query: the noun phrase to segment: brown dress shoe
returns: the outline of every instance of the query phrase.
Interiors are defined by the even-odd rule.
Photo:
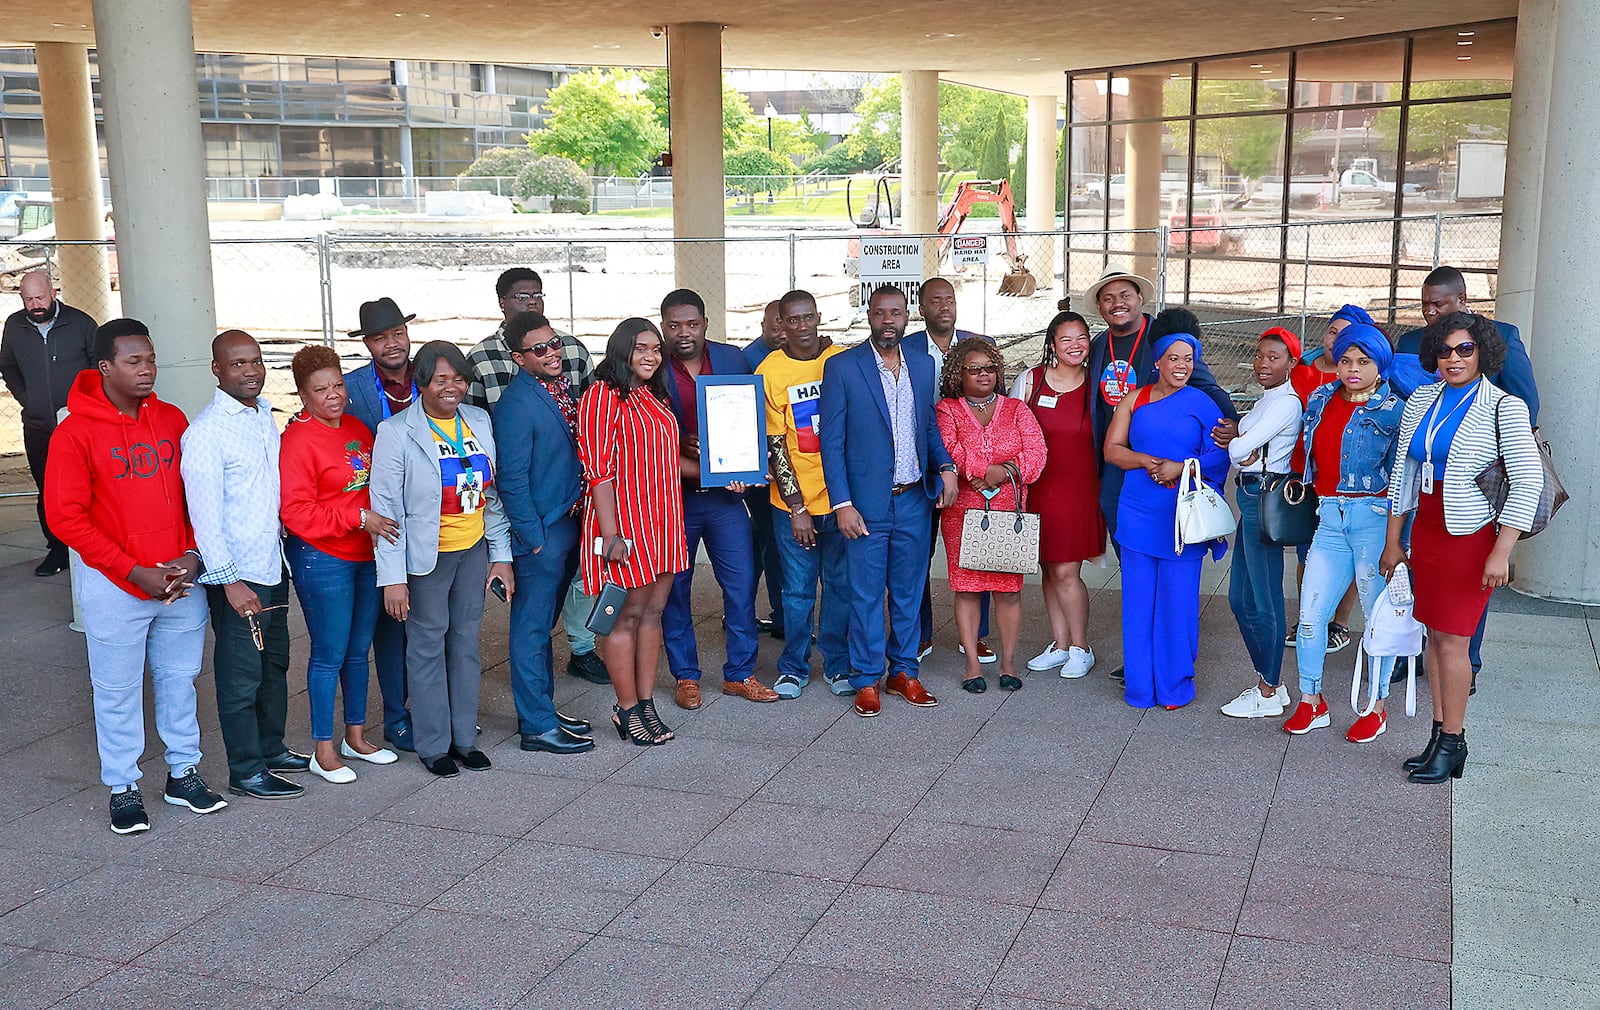
[[[858,689],[854,698],[854,710],[857,715],[865,718],[876,717],[880,711],[880,700],[878,688],[874,684]]]
[[[741,697],[752,702],[773,702],[779,700],[779,695],[770,688],[760,683],[753,675],[741,681],[723,681],[722,694]]]
[[[697,680],[679,679],[676,684],[675,701],[678,707],[687,710],[697,710],[701,705],[702,700],[700,686]]]
[[[938,704],[937,699],[923,687],[918,679],[910,677],[903,673],[893,673],[885,681],[885,689],[888,693],[900,696],[910,704],[919,707],[933,707]]]

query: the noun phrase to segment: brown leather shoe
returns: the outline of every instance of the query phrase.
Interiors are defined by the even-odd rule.
[[[983,664],[990,664],[998,661],[998,656],[987,644],[984,640],[980,639],[977,643],[976,649],[978,661]],[[958,646],[958,652],[964,656],[966,651],[964,646]]]
[[[878,688],[874,685],[858,688],[854,698],[854,710],[857,715],[865,718],[876,717],[880,712],[880,700]]]
[[[893,673],[885,680],[885,689],[888,693],[900,696],[910,704],[919,707],[933,707],[938,704],[937,699],[923,687],[918,679],[910,677],[903,673]]]
[[[701,707],[702,700],[700,686],[697,680],[679,679],[676,684],[675,701],[678,707],[687,710],[695,710]]]
[[[741,681],[723,681],[722,694],[741,697],[752,702],[773,702],[779,700],[779,695],[770,688],[760,683],[753,675]]]

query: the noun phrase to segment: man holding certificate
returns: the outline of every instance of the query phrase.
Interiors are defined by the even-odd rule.
[[[661,330],[668,353],[667,384],[669,404],[679,424],[684,520],[690,567],[676,576],[663,616],[663,637],[670,670],[676,681],[675,701],[682,709],[697,709],[701,703],[701,673],[691,613],[693,561],[703,540],[723,596],[726,649],[722,692],[757,702],[775,702],[779,696],[753,676],[759,644],[755,606],[758,569],[749,514],[742,496],[748,485],[738,480],[713,487],[711,474],[702,484],[700,417],[724,408],[736,415],[738,404],[721,395],[715,411],[710,402],[702,404],[696,380],[700,376],[751,375],[751,369],[741,349],[706,339],[707,321],[703,299],[690,289],[679,289],[668,294],[661,303]],[[758,449],[756,466],[764,469],[764,459]],[[760,422],[752,413],[752,428]]]

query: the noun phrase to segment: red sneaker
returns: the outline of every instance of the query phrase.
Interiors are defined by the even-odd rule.
[[[1322,698],[1315,707],[1302,700],[1293,713],[1283,726],[1285,732],[1295,735],[1303,735],[1315,729],[1328,727],[1332,722],[1326,700]]]
[[[1358,719],[1347,732],[1347,740],[1354,743],[1364,743],[1371,742],[1386,731],[1386,711],[1381,711],[1372,712]]]

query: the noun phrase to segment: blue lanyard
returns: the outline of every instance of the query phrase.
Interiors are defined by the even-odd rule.
[[[429,427],[452,448],[462,463],[466,482],[469,486],[475,484],[475,475],[470,456],[465,445],[462,422],[459,413],[455,417],[455,434],[453,438],[438,426],[431,417],[427,417]]]
[[[378,372],[376,365],[374,365],[374,379],[378,395],[381,417],[385,419],[391,418],[393,411],[389,396],[384,388],[382,379]],[[413,380],[411,385],[410,398],[414,403],[418,395],[418,390]]]

